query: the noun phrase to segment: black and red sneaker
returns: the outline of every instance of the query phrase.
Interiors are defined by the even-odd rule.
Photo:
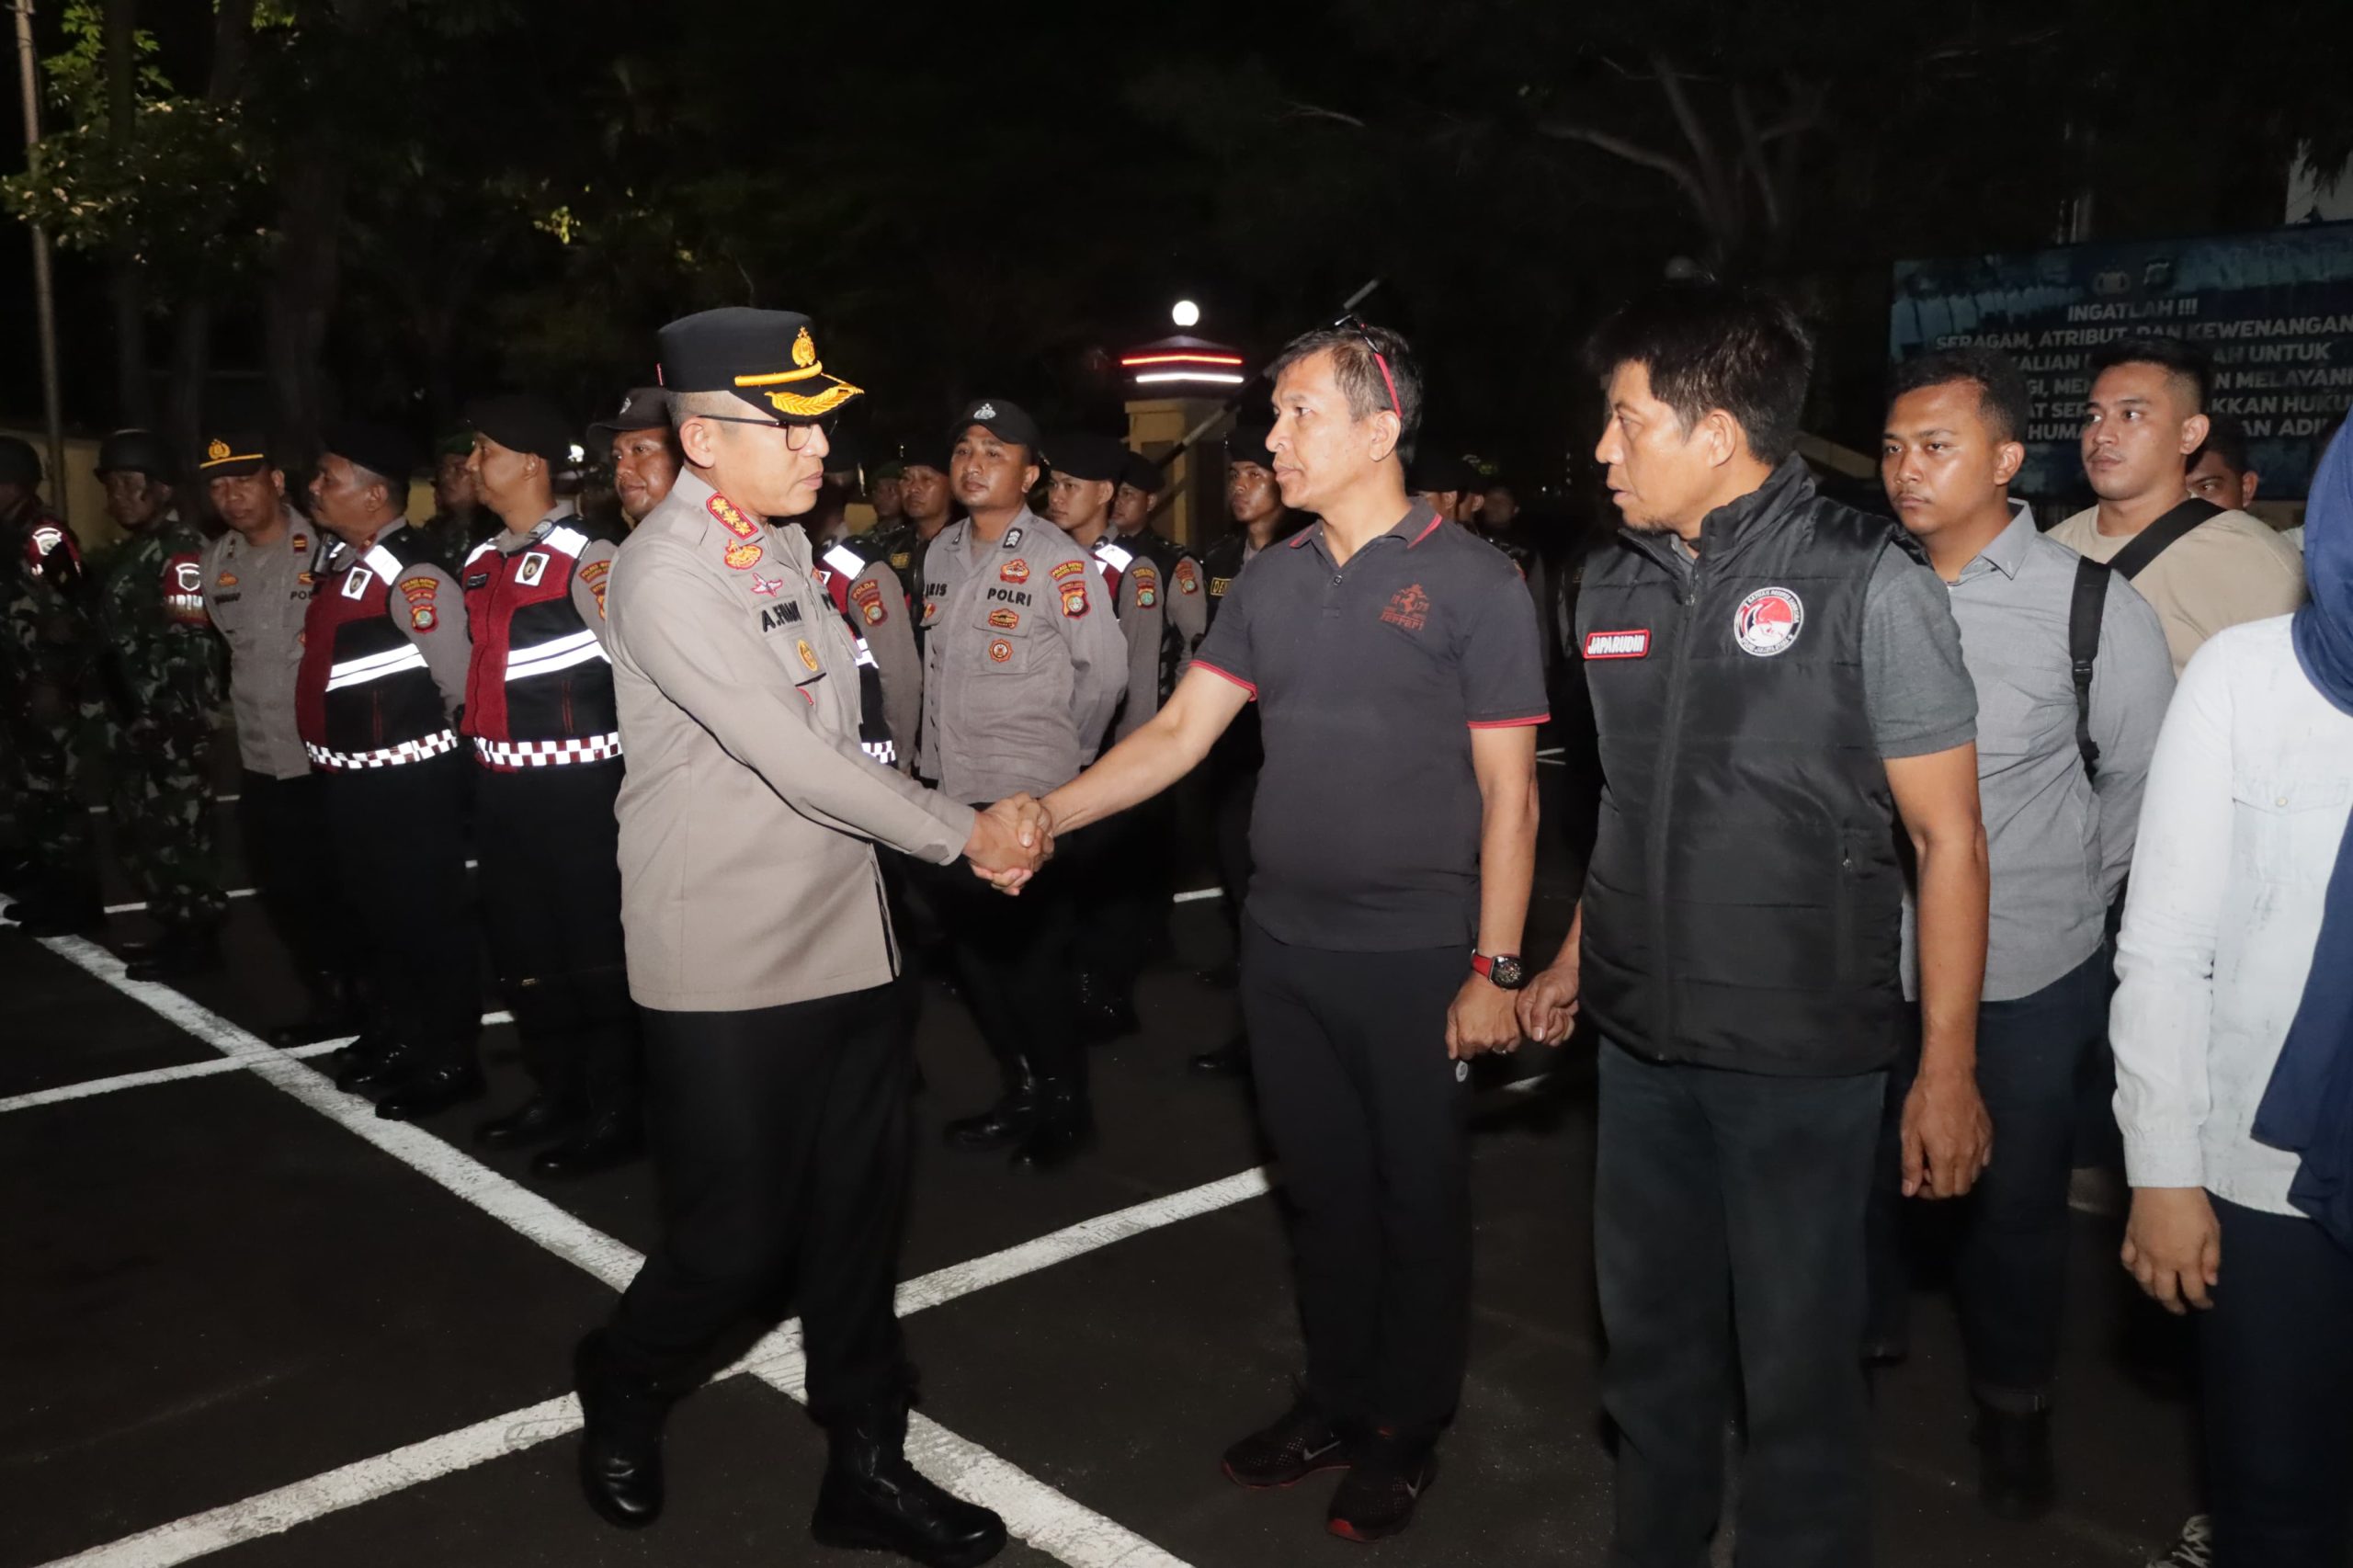
[[[1427,1439],[1407,1440],[1384,1431],[1359,1447],[1351,1468],[1337,1487],[1327,1514],[1327,1528],[1336,1537],[1368,1544],[1399,1534],[1409,1525],[1421,1494],[1436,1478],[1437,1467],[1433,1444]]]
[[[1289,1487],[1321,1471],[1347,1468],[1351,1461],[1351,1446],[1338,1427],[1302,1395],[1289,1412],[1266,1427],[1241,1439],[1227,1449],[1222,1461],[1224,1474],[1238,1485],[1252,1489]]]

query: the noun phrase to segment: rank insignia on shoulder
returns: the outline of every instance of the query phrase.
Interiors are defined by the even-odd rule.
[[[747,540],[756,538],[759,531],[758,525],[750,519],[725,496],[714,494],[706,501],[707,510],[728,532],[739,540]]]
[[[1002,548],[1009,551],[1018,548],[1023,535],[1023,529],[1017,527],[1009,528],[1004,539]]]
[[[740,542],[727,547],[723,554],[724,564],[733,570],[748,570],[761,561],[764,551],[758,543]]]

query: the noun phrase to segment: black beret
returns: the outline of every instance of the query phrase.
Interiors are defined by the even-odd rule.
[[[592,442],[608,443],[618,434],[668,426],[670,422],[667,394],[662,387],[634,387],[624,395],[615,414],[590,426],[587,430]]]
[[[208,435],[196,468],[199,477],[206,481],[222,477],[247,477],[271,467],[266,437],[258,431],[232,429]]]
[[[0,436],[0,483],[28,489],[36,488],[42,479],[43,472],[41,460],[35,448],[22,438]]]
[[[166,442],[153,432],[142,429],[124,429],[108,436],[100,445],[95,472],[102,477],[113,472],[139,472],[169,482],[176,476]]]
[[[1142,453],[1131,450],[1127,455],[1120,479],[1121,483],[1150,494],[1157,494],[1166,483],[1165,472],[1158,462]]]
[[[476,400],[466,408],[465,422],[472,430],[511,451],[538,456],[554,465],[569,463],[574,444],[571,425],[551,403],[532,393],[513,393]]]
[[[1230,463],[1253,463],[1271,471],[1274,465],[1273,455],[1267,443],[1272,428],[1270,425],[1256,424],[1237,424],[1225,443],[1226,455]]]
[[[1040,453],[1043,439],[1035,419],[1023,409],[1005,398],[982,398],[971,403],[948,433],[950,447],[970,428],[977,425],[1003,440],[1023,446],[1034,456]]]
[[[341,456],[353,464],[382,477],[396,486],[392,500],[396,506],[406,504],[406,484],[417,467],[417,456],[408,438],[396,429],[369,422],[345,421],[331,426],[322,435],[323,453]]]
[[[671,392],[729,392],[779,423],[813,423],[828,416],[863,390],[825,372],[816,344],[812,318],[797,312],[726,306],[670,322],[659,333],[659,379]]]
[[[1409,492],[1415,494],[1458,493],[1481,488],[1481,478],[1472,465],[1459,457],[1438,454],[1418,457],[1409,467],[1407,483]]]
[[[1124,473],[1131,452],[1122,442],[1108,436],[1091,432],[1068,432],[1058,434],[1048,443],[1045,454],[1047,462],[1056,472],[1082,481],[1119,483]]]

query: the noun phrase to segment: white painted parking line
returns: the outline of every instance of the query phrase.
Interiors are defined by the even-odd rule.
[[[244,1061],[224,1059],[89,1080],[0,1099],[0,1113],[85,1097],[119,1090],[246,1070],[247,1064]],[[328,1053],[352,1043],[355,1036],[280,1050],[278,1054],[299,1059],[307,1059]],[[503,1010],[483,1014],[482,1022],[485,1027],[512,1023],[512,1014]]]
[[[1179,904],[1220,898],[1224,895],[1222,886],[1177,892],[1173,897],[1172,902]]]
[[[417,1127],[377,1119],[365,1099],[342,1093],[303,1064],[170,987],[130,981],[119,960],[86,938],[42,938],[43,946],[169,1020],[227,1058],[619,1291],[635,1273],[642,1255]],[[510,1452],[578,1425],[577,1403],[564,1397],[63,1559],[58,1563],[105,1564],[107,1568],[165,1568]],[[1076,1568],[1187,1568],[1178,1559],[988,1451],[916,1415],[910,1420],[909,1456],[933,1480],[1002,1513],[1014,1536]],[[1078,1223],[1041,1238],[905,1282],[897,1292],[902,1313],[944,1302],[1166,1224],[1247,1199],[1267,1190],[1264,1170],[1252,1170]],[[803,1374],[796,1321],[768,1335],[737,1368],[799,1399]]]

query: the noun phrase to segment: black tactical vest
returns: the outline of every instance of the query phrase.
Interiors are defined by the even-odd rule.
[[[1586,567],[1578,608],[1578,644],[1594,705],[1605,785],[1584,903],[1582,1005],[1604,1036],[1646,1058],[1779,1074],[1836,1074],[1876,1070],[1893,1056],[1904,1023],[1898,937],[1904,879],[1893,799],[1867,717],[1862,655],[1865,591],[1880,558],[1892,544],[1917,552],[1897,526],[1819,497],[1801,460],[1790,459],[1759,490],[1707,517],[1694,573],[1675,565],[1671,536],[1622,534]]]

